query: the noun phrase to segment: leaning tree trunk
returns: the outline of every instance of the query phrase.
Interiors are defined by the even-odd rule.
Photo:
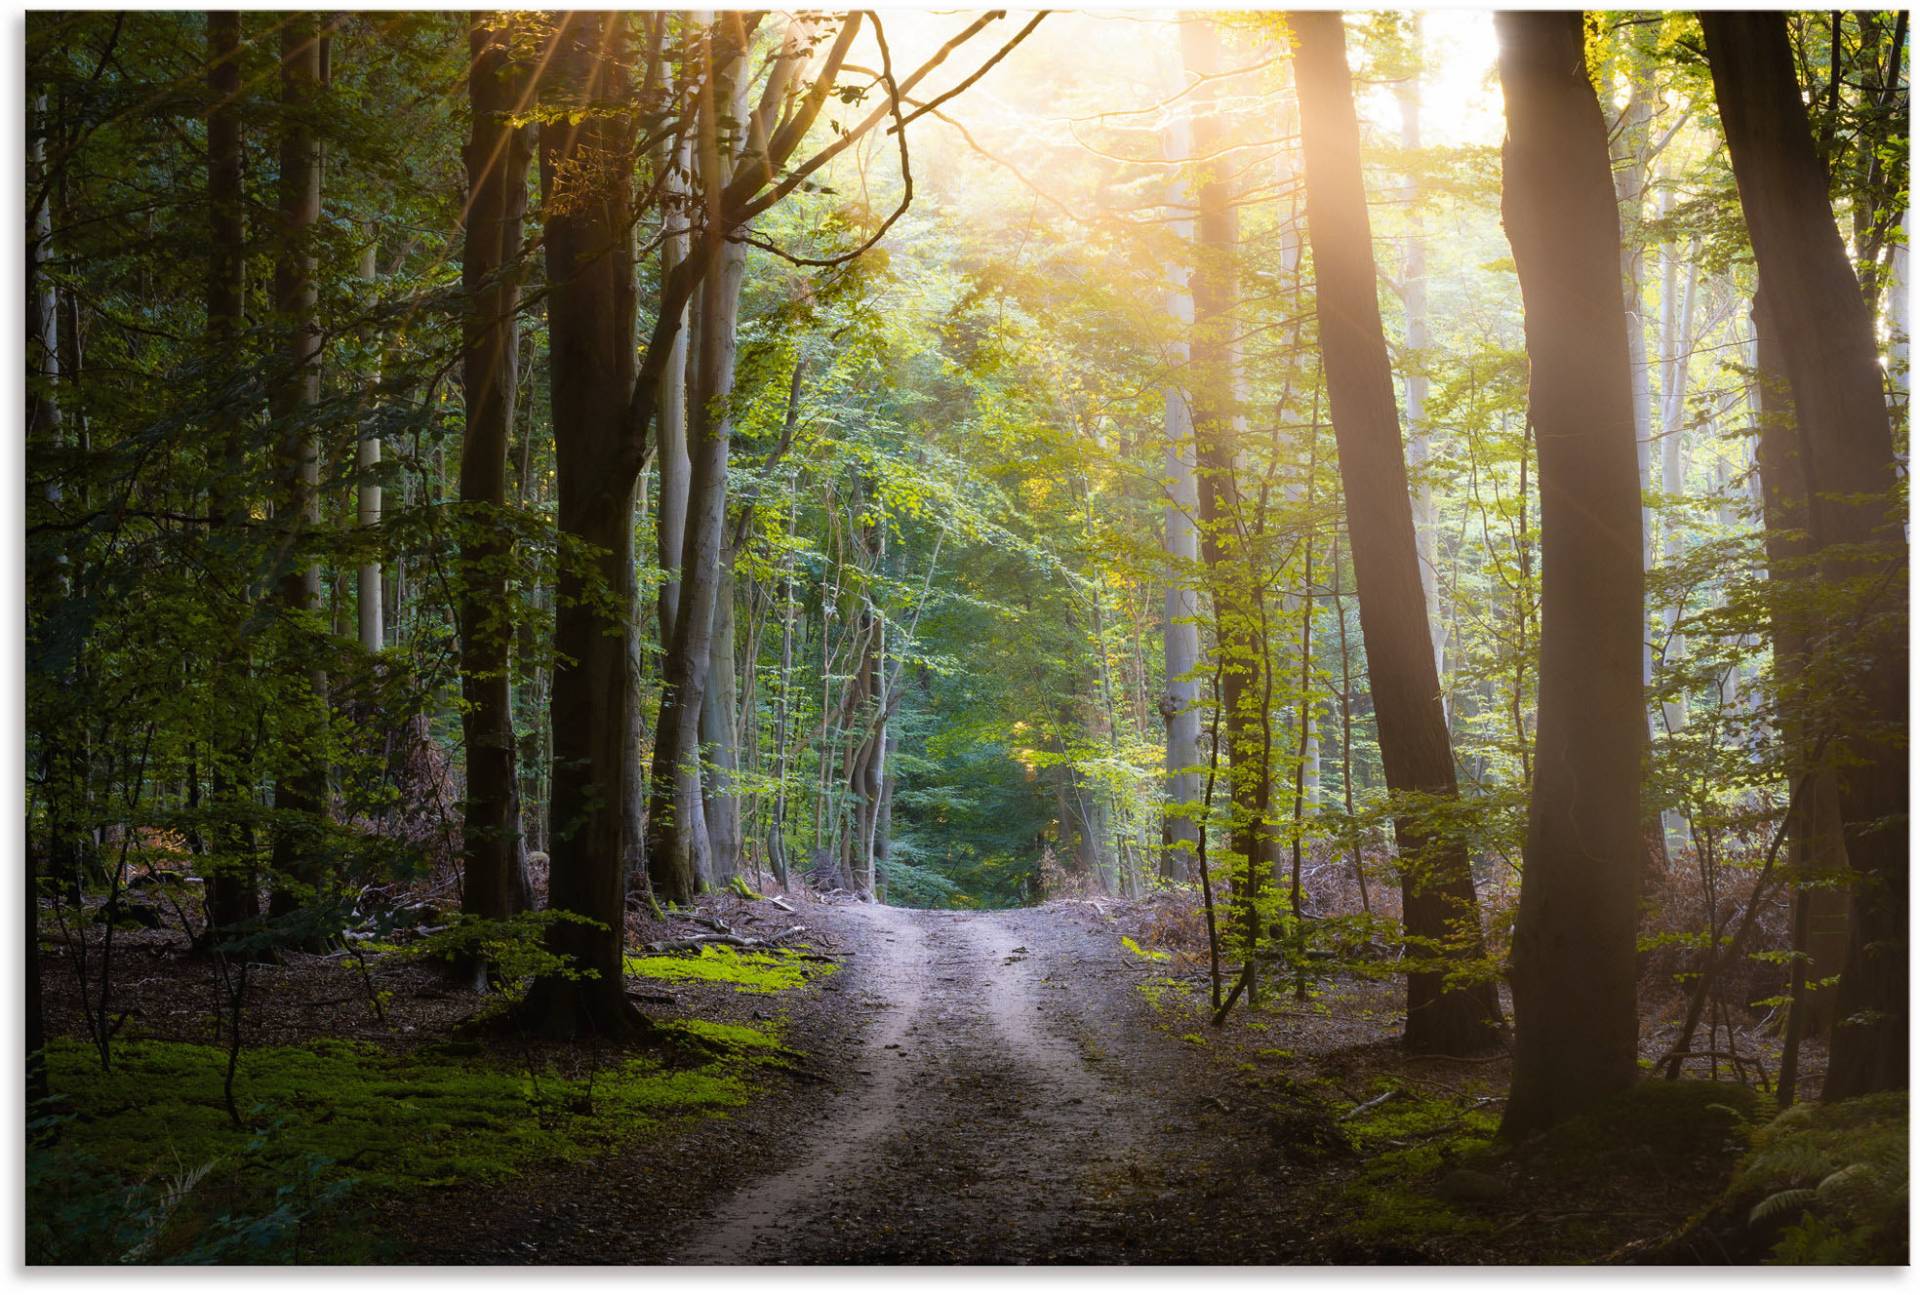
[[[1765,321],[1776,324],[1805,454],[1811,538],[1829,597],[1842,599],[1807,646],[1809,669],[1818,669],[1819,703],[1807,722],[1831,743],[1848,862],[1855,876],[1848,950],[1841,977],[1825,1099],[1906,1087],[1908,1078],[1908,857],[1906,553],[1895,497],[1896,462],[1872,318],[1840,236],[1798,86],[1784,14],[1708,12],[1701,18],[1720,114],[1759,272]]]
[[[551,390],[560,532],[593,551],[591,562],[563,561],[556,588],[555,665],[550,703],[553,735],[549,907],[588,920],[555,922],[548,930],[549,949],[571,961],[571,974],[540,977],[526,999],[527,1020],[550,1035],[623,1034],[635,1017],[624,996],[623,967],[626,755],[630,704],[626,627],[631,617],[634,501],[640,463],[630,444],[629,404],[635,384],[635,291],[630,238],[630,176],[611,162],[630,148],[627,122],[599,111],[571,120],[581,106],[621,101],[625,91],[623,16],[572,12],[563,18],[543,79],[543,96],[556,114],[541,123],[539,142],[546,239]]]
[[[327,809],[326,674],[311,660],[320,646],[298,622],[321,601],[321,568],[300,556],[303,540],[320,525],[320,444],[305,415],[321,397],[321,339],[314,239],[321,209],[321,147],[313,128],[319,94],[325,82],[322,33],[314,15],[295,14],[282,27],[281,86],[285,118],[281,138],[279,190],[281,242],[276,261],[274,299],[285,333],[284,372],[274,384],[271,405],[280,436],[276,512],[283,525],[283,564],[275,595],[293,648],[288,662],[306,682],[306,692],[283,711],[287,750],[275,790],[272,865],[275,876],[270,911],[278,919],[298,909],[322,879],[322,819]]]
[[[1426,619],[1431,637],[1436,676],[1443,666],[1447,634],[1440,610],[1438,583],[1438,517],[1431,480],[1427,478],[1432,452],[1426,408],[1430,385],[1427,352],[1431,344],[1426,261],[1426,232],[1421,208],[1418,174],[1409,172],[1402,190],[1409,225],[1401,278],[1409,361],[1404,381],[1409,463],[1420,479],[1413,483],[1413,512]],[[1420,13],[1414,12],[1413,35],[1416,71],[1401,83],[1396,94],[1401,115],[1401,148],[1408,158],[1417,157],[1422,145],[1422,104],[1418,60],[1425,55]]]
[[[1521,284],[1531,379],[1529,410],[1539,445],[1542,569],[1542,611],[1535,773],[1513,954],[1514,1077],[1503,1129],[1517,1135],[1566,1119],[1636,1082],[1638,1025],[1635,994],[1636,880],[1641,864],[1639,790],[1646,726],[1640,675],[1643,614],[1640,519],[1627,322],[1621,291],[1620,234],[1604,125],[1584,59],[1582,17],[1577,12],[1497,14],[1508,128],[1503,161],[1503,215]]]
[[[515,32],[502,15],[475,15],[470,30],[472,127],[466,152],[469,192],[461,271],[468,304],[463,322],[463,368],[467,418],[460,471],[462,509],[460,643],[467,787],[463,827],[463,910],[485,918],[499,919],[530,906],[521,820],[509,654],[513,630],[507,587],[512,534],[505,520],[507,463],[518,388],[518,266],[532,144],[530,127],[515,125],[512,116],[525,110],[531,89],[529,69],[510,52]]]
[[[1433,650],[1394,386],[1377,299],[1376,274],[1359,154],[1359,132],[1345,50],[1344,19],[1338,11],[1290,12],[1306,171],[1308,231],[1314,262],[1321,350],[1346,502],[1351,554],[1381,754],[1388,787],[1395,796],[1440,805],[1437,814],[1402,808],[1395,819],[1409,960],[1406,1045],[1421,1053],[1460,1054],[1495,1043],[1501,1014],[1493,981],[1457,983],[1458,965],[1485,957],[1466,840],[1445,826],[1458,790]]]

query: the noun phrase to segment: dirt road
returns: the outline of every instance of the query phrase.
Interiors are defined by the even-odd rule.
[[[1092,1263],[1312,1261],[1294,1237],[1319,1210],[1314,1193],[1275,1169],[1262,1114],[1201,1039],[1181,1039],[1140,990],[1161,969],[1124,949],[1113,921],[1077,901],[1002,912],[955,912],[807,902],[770,920],[798,922],[841,963],[837,973],[776,1002],[678,986],[680,1011],[746,1010],[751,1020],[775,1020],[800,1060],[743,1109],[637,1143],[591,1165],[550,1165],[489,1189],[449,1194],[402,1222],[409,1262],[624,1264]]]
[[[1160,1107],[1141,1050],[1171,1052],[1176,1046],[1139,1028],[1135,974],[1114,944],[1033,912],[947,913],[864,906],[839,910],[838,933],[857,947],[840,989],[865,1013],[839,1096],[785,1168],[742,1185],[692,1230],[692,1244],[671,1257],[678,1263],[882,1262],[987,1262],[1113,1259],[1114,1207],[1165,1171],[1165,1135],[1180,1131],[1184,1113]],[[1128,1052],[1124,1069],[1114,1060],[1116,1045]]]

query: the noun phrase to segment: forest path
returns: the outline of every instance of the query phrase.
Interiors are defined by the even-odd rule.
[[[836,980],[861,1015],[857,1050],[840,1062],[838,1094],[785,1168],[740,1186],[688,1234],[693,1242],[671,1258],[679,1263],[1041,1262],[1114,1257],[1115,1205],[1158,1177],[1169,1150],[1164,1137],[1188,1123],[1143,1080],[1141,1054],[1178,1049],[1158,1031],[1142,1031],[1136,976],[1113,941],[1034,910],[958,913],[861,906],[837,910],[836,933],[856,951]]]

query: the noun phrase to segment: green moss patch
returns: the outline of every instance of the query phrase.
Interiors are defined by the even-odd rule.
[[[1488,1160],[1498,1125],[1497,1115],[1485,1108],[1454,1100],[1401,1094],[1339,1124],[1367,1165],[1343,1190],[1343,1201],[1353,1209],[1354,1219],[1341,1230],[1344,1236],[1368,1246],[1385,1246],[1420,1253],[1424,1242],[1486,1234],[1493,1225],[1467,1205],[1443,1199],[1434,1182],[1451,1166],[1469,1166]]]
[[[742,1055],[763,1052],[785,1051],[784,1046],[773,1033],[742,1025],[691,1019],[667,1023],[666,1028],[683,1032],[692,1036],[715,1050]]]
[[[788,950],[743,951],[724,945],[704,945],[697,953],[629,956],[624,960],[627,975],[664,982],[705,982],[729,984],[738,992],[771,993],[805,987],[811,980],[838,970],[834,963]]]
[[[1574,1178],[1614,1172],[1623,1162],[1644,1168],[1649,1154],[1667,1164],[1704,1158],[1722,1159],[1743,1150],[1756,1122],[1772,1114],[1771,1100],[1738,1083],[1648,1080],[1608,1100],[1591,1112],[1549,1132],[1540,1151],[1558,1176]]]
[[[233,1125],[222,1094],[227,1056],[222,1048],[184,1043],[130,1042],[116,1046],[113,1072],[103,1072],[84,1041],[58,1040],[47,1050],[53,1089],[68,1114],[57,1121],[50,1144],[33,1151],[29,1203],[30,1252],[42,1261],[108,1262],[131,1257],[206,1256],[195,1249],[210,1235],[252,1238],[232,1259],[286,1258],[287,1229],[261,1228],[261,1220],[297,1221],[327,1206],[336,1218],[348,1197],[361,1202],[462,1183],[493,1183],[536,1161],[579,1161],[670,1118],[723,1111],[748,1100],[747,1066],[778,1044],[769,1035],[741,1026],[685,1021],[680,1027],[723,1049],[725,1058],[692,1069],[673,1069],[652,1058],[625,1056],[595,1069],[563,1074],[547,1065],[515,1068],[449,1049],[400,1055],[361,1043],[323,1039],[306,1046],[249,1048],[241,1057],[235,1096],[245,1127]],[[328,1257],[354,1257],[336,1234]],[[159,1211],[162,1227],[133,1222]]]

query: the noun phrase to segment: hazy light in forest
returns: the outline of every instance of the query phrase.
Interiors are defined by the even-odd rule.
[[[1490,10],[1442,10],[1425,11],[1422,25],[1428,52],[1422,87],[1422,125],[1428,145],[1497,144],[1503,136],[1503,101],[1495,74],[1498,48]]]

